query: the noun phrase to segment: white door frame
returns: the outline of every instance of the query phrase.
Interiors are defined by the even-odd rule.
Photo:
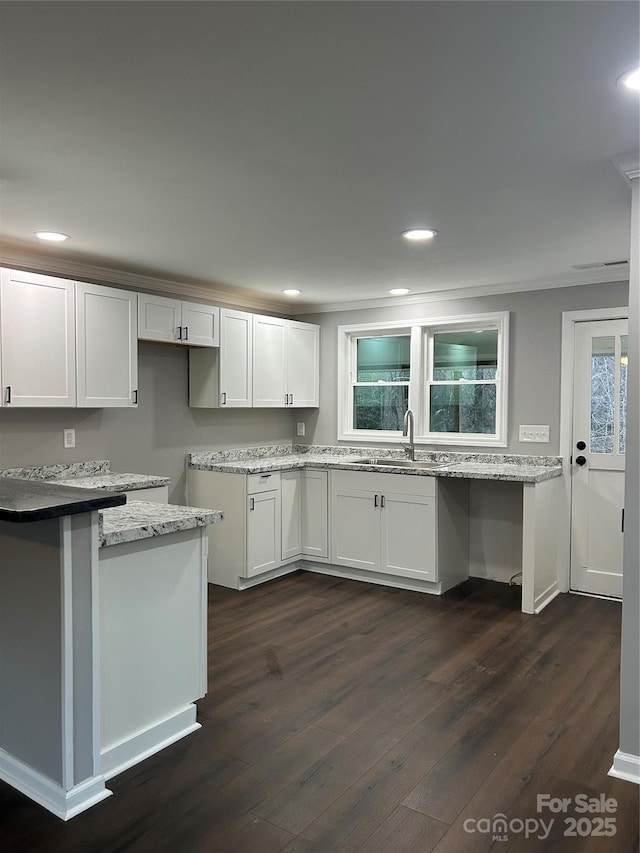
[[[564,518],[560,518],[560,530],[558,538],[559,548],[559,572],[558,583],[561,591],[566,592],[570,589],[571,545],[571,491],[572,487],[570,458],[573,452],[573,398],[575,339],[576,323],[600,320],[629,319],[629,307],[618,307],[562,312],[562,331],[560,405],[560,434],[559,451],[562,458],[564,493]]]

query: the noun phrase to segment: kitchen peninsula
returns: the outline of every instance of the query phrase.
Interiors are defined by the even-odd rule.
[[[223,534],[210,543],[209,581],[241,589],[299,568],[440,595],[469,577],[469,484],[475,480],[495,481],[495,488],[509,490],[509,499],[515,506],[514,538],[519,541],[520,560],[514,571],[522,572],[522,611],[531,614],[540,612],[559,592],[556,518],[561,492],[561,458],[481,453],[419,452],[414,464],[395,449],[295,445],[192,452],[188,458],[188,500],[199,505],[218,505],[224,495],[227,520]]]
[[[138,501],[127,503],[125,494],[0,475],[0,778],[65,820],[111,795],[104,781],[198,728],[194,701],[206,692],[206,526],[224,518],[219,511]]]

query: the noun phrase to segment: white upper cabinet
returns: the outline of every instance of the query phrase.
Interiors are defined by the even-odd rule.
[[[273,317],[253,315],[253,407],[311,407],[319,405],[319,326]]]
[[[165,297],[138,293],[138,339],[203,347],[217,347],[219,343],[219,308],[212,305],[182,301]]]
[[[250,313],[226,309],[222,309],[221,316],[219,363],[220,367],[219,390],[219,404],[224,407],[252,407],[253,341],[253,330],[252,317]]]
[[[3,269],[1,275],[0,298],[0,361],[2,376],[3,404],[7,406],[21,406],[72,407],[76,405],[75,360],[75,323],[74,282],[38,274]]]
[[[286,380],[286,319],[259,315],[253,315],[253,407],[282,407],[286,405],[285,395],[287,391]]]
[[[80,282],[76,283],[77,374],[77,407],[131,407],[137,405],[138,388],[137,339],[137,293]]]
[[[220,348],[192,348],[189,353],[189,406],[196,408],[232,408],[252,406],[253,332],[252,314],[230,309],[220,309]]]
[[[296,407],[319,407],[319,326],[295,321],[287,321],[286,351],[287,365],[287,392],[289,396],[288,405]]]

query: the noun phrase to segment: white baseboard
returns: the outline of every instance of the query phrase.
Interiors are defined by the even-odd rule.
[[[201,728],[200,724],[196,722],[196,707],[193,703],[167,718],[163,719],[119,742],[106,748],[101,751],[101,769],[105,779],[110,779],[156,753],[180,739]]]
[[[13,787],[58,817],[65,821],[84,811],[112,794],[105,786],[105,778],[101,775],[92,777],[68,790],[48,777],[8,753],[0,748],[0,779]]]
[[[612,767],[609,771],[608,775],[640,785],[640,756],[626,753],[619,750],[615,753]]]
[[[441,582],[431,582],[401,577],[396,575],[391,576],[380,573],[348,567],[339,566],[335,564],[323,564],[302,560],[297,566],[297,568],[315,573],[355,580],[364,581],[375,584],[436,595],[440,595],[444,590]]]
[[[538,614],[553,600],[560,594],[560,590],[557,581],[554,581],[550,586],[536,597],[534,601],[534,613]]]

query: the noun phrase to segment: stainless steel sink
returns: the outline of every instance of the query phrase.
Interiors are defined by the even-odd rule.
[[[351,460],[355,463],[375,466],[390,467],[400,467],[424,469],[437,469],[441,467],[445,467],[447,463],[432,461],[403,459],[381,458],[367,457]]]

